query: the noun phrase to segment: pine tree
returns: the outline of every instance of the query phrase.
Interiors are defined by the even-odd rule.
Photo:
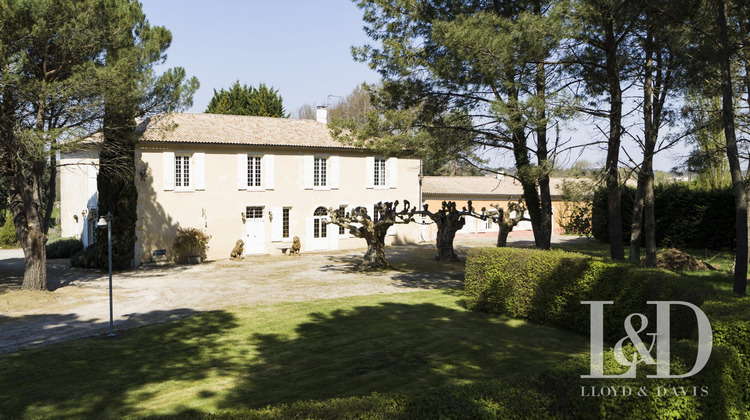
[[[283,106],[283,100],[278,91],[261,83],[257,89],[252,86],[240,85],[238,80],[227,90],[222,89],[219,91],[214,90],[214,94],[205,112],[212,114],[219,114],[272,117],[285,118],[289,116],[286,112]]]

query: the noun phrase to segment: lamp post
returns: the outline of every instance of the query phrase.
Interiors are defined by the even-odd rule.
[[[107,227],[108,241],[108,257],[109,279],[109,298],[110,320],[110,331],[108,336],[111,337],[115,336],[113,329],[113,314],[112,281],[112,261],[111,238],[111,226],[112,216],[110,211],[106,216],[101,216],[97,224],[99,228]]]

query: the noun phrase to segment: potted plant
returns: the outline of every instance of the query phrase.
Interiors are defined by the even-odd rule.
[[[175,260],[179,263],[198,264],[203,262],[207,254],[208,247],[208,243],[211,237],[201,230],[194,228],[178,228],[176,236],[173,245],[173,251],[175,256]]]

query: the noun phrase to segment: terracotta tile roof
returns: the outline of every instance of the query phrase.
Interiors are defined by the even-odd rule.
[[[512,196],[514,197],[523,195],[523,189],[520,182],[506,175],[501,181],[493,176],[424,176],[422,184],[423,195],[430,196],[459,195],[466,196],[505,197]],[[551,196],[560,196],[561,192],[562,182],[565,178],[550,178]]]
[[[357,148],[343,144],[332,138],[326,125],[313,120],[305,120],[263,117],[208,114],[174,113],[149,118],[139,122],[138,129],[141,133],[140,142],[161,142],[247,145],[294,146],[324,148],[340,148],[355,149]]]

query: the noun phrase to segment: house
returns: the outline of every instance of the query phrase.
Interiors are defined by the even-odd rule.
[[[497,211],[490,205],[499,204],[506,208],[509,201],[518,201],[523,196],[523,189],[520,182],[511,177],[500,174],[495,176],[425,176],[422,180],[422,201],[429,206],[429,210],[434,212],[440,209],[443,201],[455,201],[459,209],[467,206],[467,202],[471,199],[475,211],[480,212],[483,207],[489,212]],[[553,234],[561,234],[565,232],[560,225],[562,216],[565,210],[565,204],[562,199],[562,186],[563,178],[551,178],[550,183],[553,212]],[[490,221],[468,216],[464,227],[457,233],[457,237],[471,235],[479,235],[496,236],[500,226]],[[510,236],[533,236],[532,227],[530,221],[522,221],[511,231]],[[423,226],[422,239],[431,240],[436,237],[436,229],[435,225]]]
[[[421,161],[413,158],[380,156],[370,151],[342,144],[332,138],[326,125],[326,109],[320,109],[318,121],[206,114],[178,113],[146,119],[138,125],[140,138],[135,151],[138,198],[135,255],[135,265],[172,255],[171,246],[179,226],[200,228],[210,235],[208,258],[227,259],[238,238],[245,241],[245,254],[272,254],[289,245],[296,235],[301,239],[303,251],[355,248],[365,246],[362,239],[352,237],[344,229],[326,223],[327,208],[351,209],[362,205],[371,210],[377,202],[407,199],[415,204],[419,202],[419,176]],[[91,146],[62,157],[61,186],[61,235],[81,237],[87,245],[95,240],[97,148]],[[414,225],[396,225],[390,230],[385,244],[416,242],[420,230]]]

